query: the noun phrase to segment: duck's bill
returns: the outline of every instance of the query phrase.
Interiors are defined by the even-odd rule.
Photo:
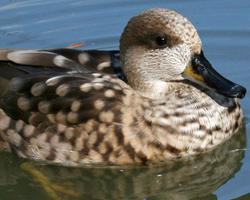
[[[244,97],[246,93],[246,89],[243,87],[225,78],[216,71],[205,57],[202,51],[201,54],[197,55],[194,56],[191,63],[185,70],[183,73],[184,77],[199,83],[208,87],[214,89],[219,93],[227,97],[236,98],[242,98]]]

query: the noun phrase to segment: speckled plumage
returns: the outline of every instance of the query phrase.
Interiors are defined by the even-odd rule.
[[[236,132],[240,125],[243,116],[238,99],[226,97],[212,90],[185,79],[180,74],[189,63],[192,55],[201,52],[201,41],[193,25],[185,18],[176,12],[164,9],[152,9],[132,18],[121,37],[121,55],[126,79],[120,80],[114,73],[120,75],[119,68],[114,67],[110,72],[110,66],[116,66],[118,57],[113,54],[103,53],[99,52],[80,52],[72,50],[50,50],[36,51],[14,50],[0,50],[1,66],[13,71],[14,76],[2,75],[5,79],[11,79],[1,94],[0,134],[3,140],[8,142],[10,148],[20,156],[34,159],[50,161],[66,165],[75,165],[89,163],[105,163],[120,164],[156,162],[206,151],[229,138]],[[167,46],[159,47],[150,39],[159,33],[167,37],[168,41]],[[97,59],[91,59],[92,55],[101,58],[106,57],[102,62]],[[128,84],[122,81],[128,79]]]

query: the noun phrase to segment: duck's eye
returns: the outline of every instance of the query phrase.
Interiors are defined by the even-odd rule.
[[[160,36],[156,37],[155,41],[158,46],[165,46],[167,43],[167,38],[165,37]]]

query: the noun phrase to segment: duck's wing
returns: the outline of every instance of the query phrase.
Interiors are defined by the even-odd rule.
[[[114,74],[123,80],[125,80],[125,76],[122,71],[122,67],[120,59],[120,52],[117,50],[106,51],[102,50],[84,50],[68,49],[65,48],[61,49],[53,49],[48,51],[61,55],[62,55],[71,60],[73,60],[85,68],[91,71],[100,72],[108,74]]]
[[[121,108],[120,104],[124,95],[122,84],[127,85],[114,76],[94,73],[70,72],[60,72],[51,70],[41,73],[25,74],[11,79],[9,86],[2,95],[0,107],[4,110],[6,114],[15,120],[21,120],[27,123],[35,126],[39,125],[41,121],[48,120],[52,123],[58,123],[71,126],[79,124],[90,119],[101,120],[102,116],[99,113],[104,113],[107,117],[110,110],[113,113],[119,114]]]
[[[121,64],[119,51],[85,50],[70,49],[64,48],[59,49],[35,50],[13,49],[0,49],[0,72],[6,72],[5,76],[14,76],[22,74],[38,73],[49,70],[60,71],[60,72],[64,71],[77,70],[81,72],[91,71],[94,72],[99,72],[109,74],[113,74],[124,80],[126,79],[123,73]],[[5,66],[8,65],[8,68]]]
[[[123,94],[121,88],[114,83],[120,78],[121,68],[118,51],[98,51],[94,50],[84,51],[72,49],[29,50],[15,49],[0,49],[0,89],[1,107],[12,119],[21,119],[28,122],[32,112],[39,112],[45,114],[59,114],[63,112],[66,116],[76,109],[76,105],[84,104],[84,115],[79,111],[77,115],[82,116],[79,118],[89,118],[90,111],[93,118],[99,111],[95,113],[93,106],[95,101],[99,99],[103,102],[109,101],[106,108],[114,106],[112,93],[119,95]],[[105,91],[110,92],[112,97],[105,97]],[[113,88],[116,87],[117,91]]]

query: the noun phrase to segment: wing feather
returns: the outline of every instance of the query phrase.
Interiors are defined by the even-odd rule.
[[[28,123],[32,113],[36,112],[45,115],[54,115],[54,121],[65,124],[78,124],[89,119],[98,119],[100,112],[104,111],[108,112],[111,108],[113,112],[119,112],[124,94],[117,78],[111,76],[103,75],[96,76],[96,74],[71,73],[69,74],[59,74],[58,76],[46,74],[38,75],[30,77],[19,77],[11,81],[11,86],[1,100],[1,108],[10,116],[15,119],[20,119]]]

